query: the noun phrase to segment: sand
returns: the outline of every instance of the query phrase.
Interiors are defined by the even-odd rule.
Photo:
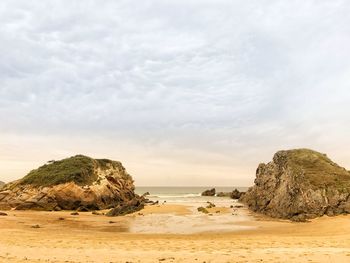
[[[286,221],[279,221],[260,216],[252,215],[242,208],[238,213],[244,214],[253,220],[236,221],[235,225],[246,227],[233,231],[207,231],[215,223],[227,225],[226,221],[231,215],[233,222],[237,212],[223,207],[215,208],[222,211],[211,216],[198,214],[190,206],[168,204],[148,207],[144,210],[129,216],[112,218],[101,215],[93,215],[88,212],[74,216],[66,212],[9,211],[7,216],[0,216],[0,262],[178,262],[350,262],[350,216],[325,217],[319,218],[307,223],[294,223]],[[202,232],[186,234],[174,234],[170,233],[152,234],[152,228],[144,233],[132,231],[132,224],[143,225],[153,223],[157,226],[162,224],[162,216],[169,218],[186,218],[182,224],[173,223],[172,229],[197,229],[195,223],[191,223],[193,218],[200,219],[210,226]],[[37,224],[41,228],[32,228]],[[189,225],[187,228],[182,225]]]

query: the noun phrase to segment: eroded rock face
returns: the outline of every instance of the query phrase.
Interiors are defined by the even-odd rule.
[[[20,180],[7,184],[0,192],[0,209],[4,210],[8,209],[25,210],[29,209],[38,210],[95,210],[112,208],[132,202],[143,202],[144,198],[139,196],[134,193],[134,187],[132,178],[127,173],[120,162],[105,160],[97,160],[84,156],[77,156],[59,161],[55,166],[54,163],[45,165],[36,170],[32,171],[29,175]],[[71,159],[73,158],[84,158],[84,165],[87,164],[88,168],[82,166],[81,159]],[[68,167],[73,163],[75,168]],[[60,176],[58,181],[56,176]],[[45,182],[43,186],[40,182]],[[61,170],[64,168],[67,172]],[[65,164],[65,160],[69,160]],[[51,186],[49,182],[53,182]]]
[[[277,218],[291,219],[297,221],[303,221],[309,218],[321,216],[325,214],[330,216],[339,214],[350,213],[350,173],[330,160],[326,155],[307,149],[300,149],[296,150],[282,151],[276,153],[273,158],[273,161],[267,164],[260,164],[256,172],[255,185],[248,190],[239,200],[244,203],[252,210],[258,212]]]

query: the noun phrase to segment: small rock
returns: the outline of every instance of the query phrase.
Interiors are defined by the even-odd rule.
[[[202,207],[198,207],[197,210],[198,212],[202,212],[203,213],[208,214],[209,212],[206,208]]]
[[[31,226],[31,228],[34,228],[37,229],[41,227],[38,225],[35,225]]]
[[[79,213],[77,212],[72,212],[71,215],[79,215]]]
[[[209,204],[206,206],[207,209],[212,208],[217,206],[215,204],[208,201],[207,203]]]
[[[95,215],[100,215],[102,214],[96,211],[92,211],[92,214]]]
[[[0,212],[0,216],[8,216],[8,214],[3,212]]]

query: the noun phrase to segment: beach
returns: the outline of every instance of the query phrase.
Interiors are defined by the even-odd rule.
[[[118,217],[108,217],[81,211],[77,216],[68,211],[50,212],[28,211],[7,211],[8,216],[0,216],[0,262],[190,262],[350,262],[350,216],[322,217],[306,223],[297,223],[284,220],[277,220],[251,213],[234,200],[212,197],[216,206],[207,214],[199,213],[194,207],[200,203],[188,202],[161,202],[157,205],[148,206],[139,212],[130,215]]]

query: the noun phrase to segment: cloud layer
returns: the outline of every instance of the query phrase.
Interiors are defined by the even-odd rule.
[[[327,152],[342,164],[350,167],[349,141],[350,61],[350,3],[346,1],[180,1],[61,1],[15,1],[5,0],[0,3],[0,158],[0,179],[11,180],[24,174],[40,162],[54,158],[61,158],[78,152],[123,160],[139,184],[151,185],[169,183],[176,185],[251,184],[256,166],[260,161],[268,161],[276,150],[294,147],[308,147]]]

